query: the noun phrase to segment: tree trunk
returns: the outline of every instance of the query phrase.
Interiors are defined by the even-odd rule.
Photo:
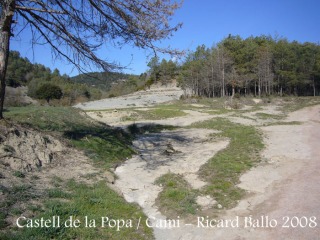
[[[257,84],[255,80],[254,85],[254,95],[256,98],[257,95],[256,86]]]
[[[258,87],[258,93],[260,99],[261,96],[261,79],[259,76]]]
[[[211,72],[212,86],[212,95],[213,99],[215,97],[215,93],[214,78],[214,71],[213,64],[212,62]]]
[[[5,80],[9,54],[9,45],[11,33],[11,28],[12,20],[14,13],[15,0],[8,0],[3,3],[2,8],[0,23],[1,23],[0,28],[0,119],[3,119],[4,102],[5,96],[5,92],[6,84]]]
[[[231,82],[232,88],[232,94],[231,98],[233,99],[235,95],[235,81],[233,81]]]
[[[222,75],[222,97],[226,96],[225,95],[225,71],[224,66],[223,64]]]
[[[316,94],[315,81],[314,75],[313,77],[313,95],[315,98]]]

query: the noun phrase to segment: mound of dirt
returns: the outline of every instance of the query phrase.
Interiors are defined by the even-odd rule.
[[[0,160],[2,165],[9,167],[13,170],[25,171],[28,172],[33,171],[42,167],[46,165],[57,163],[63,153],[64,148],[60,142],[56,139],[51,136],[43,134],[18,126],[13,126],[8,128],[4,126],[0,126],[0,140],[1,144],[0,151]]]
[[[68,147],[65,143],[50,135],[30,129],[15,125],[7,126],[0,124],[0,186],[11,186],[15,184],[26,183],[34,177],[42,180],[38,181],[29,181],[34,188],[46,189],[52,187],[51,181],[52,177],[58,177],[64,180],[74,179],[82,181],[88,184],[91,184],[98,180],[104,179],[108,183],[112,184],[112,178],[100,174],[101,170],[93,166],[92,162],[84,153],[73,148]],[[23,178],[15,177],[17,173],[24,174]],[[97,176],[93,178],[87,178],[91,175]],[[106,175],[110,174],[107,170]]]
[[[6,185],[12,181],[12,173],[16,171],[26,174],[26,176],[36,175],[42,179],[40,184],[42,189],[44,187],[49,187],[50,179],[53,177],[58,177],[64,180],[73,179],[80,179],[87,183],[92,183],[93,179],[88,179],[85,175],[95,174],[101,171],[92,165],[92,161],[81,152],[75,149],[69,147],[58,139],[48,134],[47,134],[20,126],[14,125],[7,126],[3,124],[0,124],[0,172],[6,181],[1,181],[0,183]]]
[[[34,217],[33,212],[28,209],[29,204],[34,205],[43,206],[43,199],[48,195],[48,190],[56,187],[54,179],[58,179],[60,184],[72,179],[88,184],[92,184],[101,180],[112,183],[113,179],[111,174],[107,171],[103,173],[92,165],[92,161],[81,152],[69,147],[63,142],[54,136],[20,126],[11,124],[4,121],[0,121],[0,210],[3,214],[2,225],[9,228],[15,225],[16,217],[11,212],[18,208],[22,215],[28,217]]]

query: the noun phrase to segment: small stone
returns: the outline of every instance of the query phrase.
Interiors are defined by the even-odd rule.
[[[224,207],[220,204],[218,204],[217,207],[218,209],[222,209]]]

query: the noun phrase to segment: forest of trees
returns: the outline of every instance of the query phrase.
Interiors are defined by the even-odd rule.
[[[172,76],[179,79],[180,84],[190,95],[212,97],[218,97],[240,95],[264,96],[273,95],[283,96],[285,95],[308,96],[315,96],[320,94],[320,45],[312,43],[300,43],[295,41],[291,42],[283,38],[277,39],[269,36],[251,37],[244,39],[238,36],[230,35],[212,47],[207,47],[204,45],[198,46],[194,52],[189,52],[181,65],[171,61],[162,60],[161,63],[158,58],[153,58],[149,63],[151,78],[156,81],[162,81],[164,84]]]

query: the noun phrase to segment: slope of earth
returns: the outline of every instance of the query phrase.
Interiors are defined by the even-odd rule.
[[[141,91],[131,94],[119,97],[112,98],[78,104],[74,106],[84,110],[96,110],[115,109],[135,107],[141,107],[152,106],[156,104],[170,101],[179,99],[183,92],[180,88],[173,86],[167,86],[169,87],[161,86],[155,86],[145,91]]]

